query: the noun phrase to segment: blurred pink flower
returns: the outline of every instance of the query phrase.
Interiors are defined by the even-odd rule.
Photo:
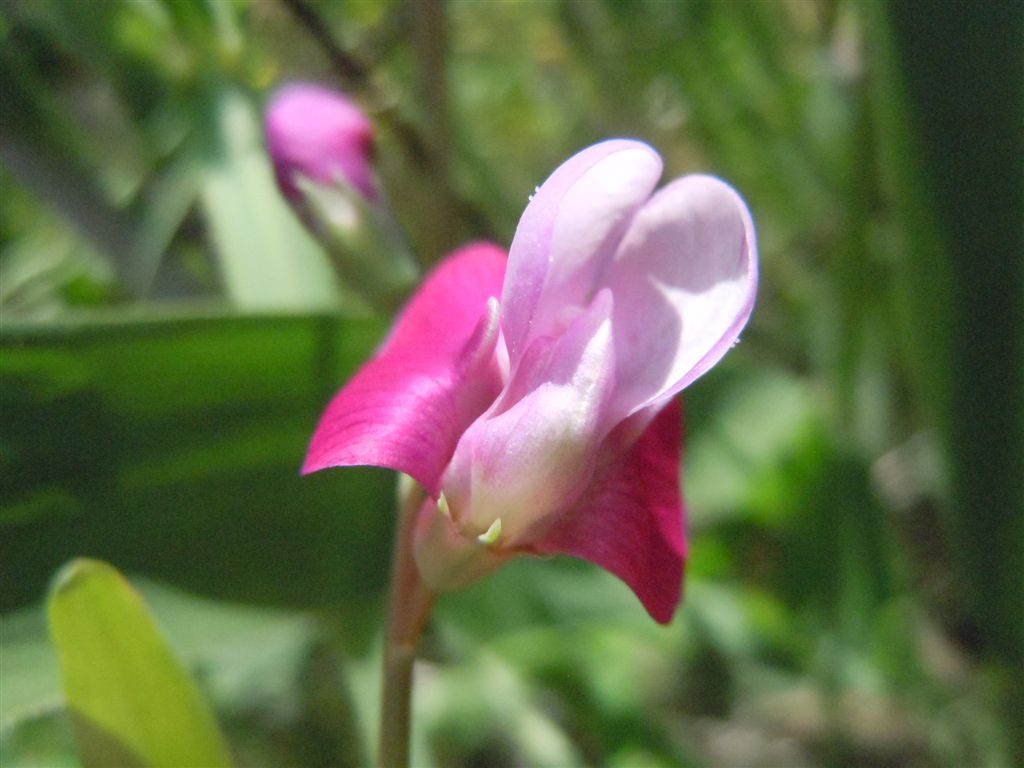
[[[708,176],[685,176],[654,192],[663,164],[651,147],[635,141],[611,140],[585,149],[560,166],[539,189],[522,216],[508,256],[496,246],[476,243],[451,254],[429,277],[401,315],[383,349],[333,398],[314,433],[303,471],[349,465],[376,465],[406,472],[432,495],[420,510],[415,556],[424,580],[438,590],[460,587],[515,555],[564,553],[593,561],[627,582],[656,621],[669,622],[679,599],[685,554],[680,476],[681,418],[677,394],[719,360],[736,340],[753,307],[757,278],[756,247],[751,217],[741,198],[727,184]]]
[[[280,87],[271,98],[264,113],[266,142],[279,188],[296,215],[323,248],[351,294],[371,308],[390,314],[406,297],[419,278],[419,269],[378,187],[373,164],[374,134],[372,124],[357,106],[341,94],[315,84],[297,83]]]
[[[299,178],[304,177],[317,184],[330,185],[342,180],[371,202],[377,200],[377,191],[373,178],[372,157],[374,136],[372,124],[360,109],[343,95],[327,88],[309,83],[294,83],[280,87],[268,103],[265,115],[265,134],[279,187],[287,199],[294,201],[301,197]]]

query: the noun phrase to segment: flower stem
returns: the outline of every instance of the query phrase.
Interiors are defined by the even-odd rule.
[[[406,768],[409,764],[410,711],[413,667],[418,641],[437,596],[422,583],[413,556],[413,537],[418,511],[426,496],[423,490],[403,477],[400,483],[400,505],[393,556],[389,607],[383,658],[379,758],[380,768]]]

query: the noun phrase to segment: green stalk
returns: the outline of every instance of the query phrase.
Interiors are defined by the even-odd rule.
[[[409,483],[405,491],[400,491],[400,508],[393,555],[388,621],[384,644],[379,753],[378,763],[383,768],[408,768],[409,757],[411,697],[413,684],[412,675],[418,641],[437,596],[422,583],[413,556],[413,538],[418,510],[426,495],[420,487]]]

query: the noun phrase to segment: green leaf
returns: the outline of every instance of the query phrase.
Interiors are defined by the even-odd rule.
[[[346,630],[375,631],[377,601],[386,586],[393,502],[393,475],[380,469],[354,468],[300,476],[298,470],[317,416],[336,388],[366,358],[384,330],[380,323],[319,317],[150,317],[134,322],[126,318],[59,326],[6,323],[0,338],[0,472],[0,611],[32,604],[43,594],[53,573],[66,561],[83,554],[106,560],[125,572],[153,577],[208,597],[292,607],[345,606]],[[267,540],[276,542],[278,556],[267,557]]]
[[[343,622],[339,612],[315,614],[307,611],[286,611],[204,599],[130,573],[131,584],[154,615],[176,655],[200,682],[204,697],[216,713],[237,765],[263,765],[264,755],[276,755],[275,765],[326,765],[364,765],[367,761],[350,709],[349,680],[353,666],[340,657],[339,632],[350,632],[351,618],[346,604]],[[45,605],[41,604],[0,615],[0,765],[22,768],[78,768],[83,764],[76,756],[72,719],[66,712],[60,686],[58,659],[47,629]],[[372,722],[376,698],[377,668],[373,660],[353,663],[365,664],[367,684],[360,691],[367,701],[365,722]],[[273,721],[273,728],[254,729],[253,724]]]
[[[52,590],[48,608],[51,631],[60,664],[62,683],[81,756],[86,766],[135,765],[160,766],[230,766],[227,749],[211,712],[195,684],[175,658],[140,597],[114,568],[97,560],[76,559],[59,572]]]

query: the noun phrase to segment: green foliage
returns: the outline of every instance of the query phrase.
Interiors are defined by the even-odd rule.
[[[48,604],[49,623],[60,666],[63,692],[84,766],[228,766],[230,761],[213,716],[195,684],[177,662],[141,600],[116,571],[104,562],[77,559],[57,573]]]
[[[255,607],[197,598],[137,577],[131,583],[158,621],[168,644],[200,685],[204,698],[215,706],[222,730],[228,737],[238,765],[262,765],[274,754],[303,765],[364,763],[337,650],[332,650],[347,634],[326,614],[319,618],[299,612]],[[57,659],[42,605],[4,614],[1,651],[5,670],[0,679],[0,701],[4,702],[0,735],[0,762],[5,765],[29,766],[80,765],[75,757],[72,725],[63,708]],[[329,759],[322,756],[325,750],[331,750]]]
[[[225,317],[91,325],[7,327],[8,346],[0,362],[0,394],[5,404],[4,506],[0,566],[4,605],[11,607],[36,599],[57,567],[72,556],[86,553],[208,594],[267,603],[319,606],[350,600],[360,616],[386,581],[392,481],[384,471],[327,472],[304,480],[298,474],[302,453],[319,408],[329,396],[337,365],[349,373],[368,353],[381,330],[380,324],[319,318],[234,319]]]

